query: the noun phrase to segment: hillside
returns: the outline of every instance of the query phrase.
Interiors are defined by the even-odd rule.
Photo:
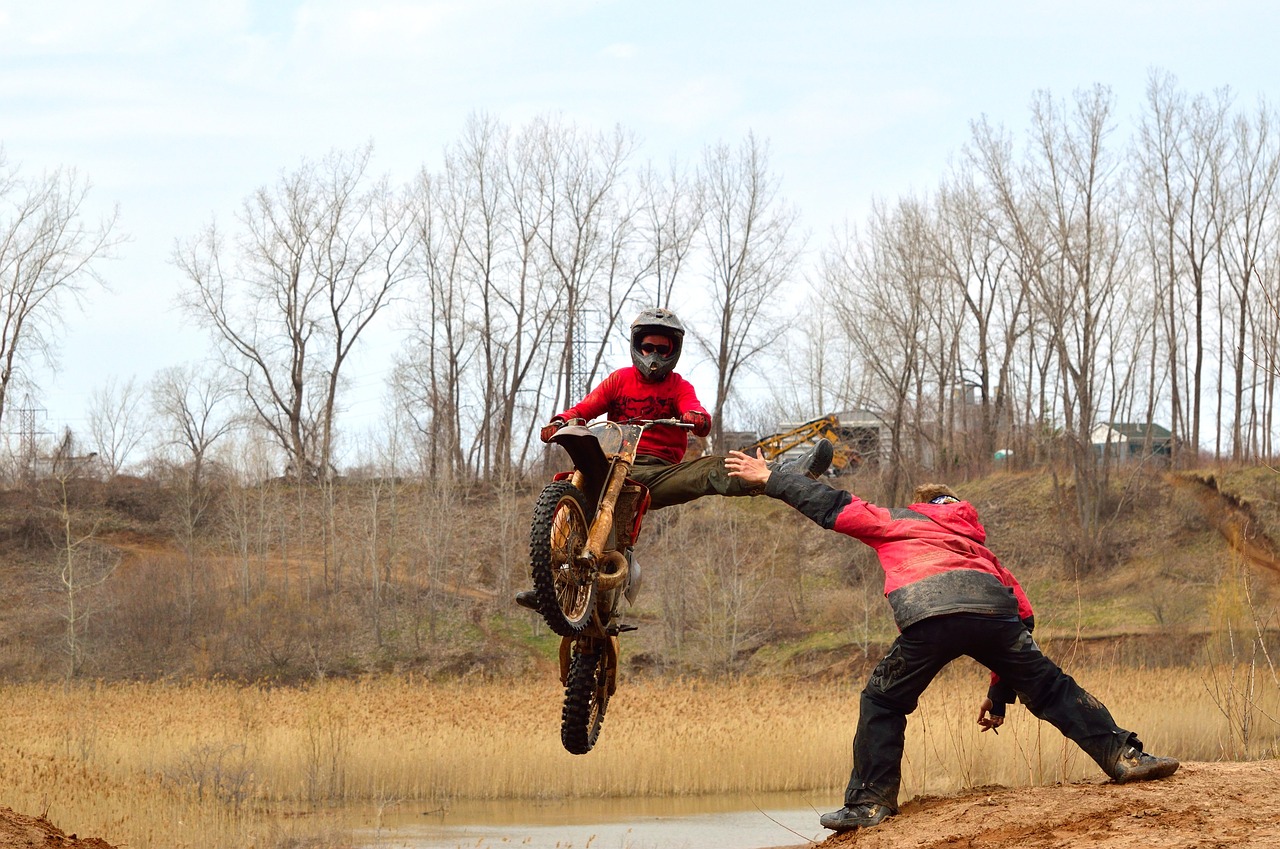
[[[446,488],[380,480],[339,482],[329,497],[276,480],[246,489],[224,483],[196,500],[189,494],[149,479],[121,478],[108,482],[74,481],[65,493],[40,487],[0,492],[0,584],[9,602],[0,613],[0,675],[12,680],[221,678],[290,682],[378,673],[500,677],[553,666],[558,641],[534,616],[511,603],[513,593],[527,584],[527,525],[537,481],[497,490],[474,485]],[[1001,473],[959,484],[981,512],[991,546],[1022,582],[1037,609],[1037,634],[1047,649],[1147,665],[1186,664],[1226,625],[1249,631],[1267,620],[1280,595],[1280,474],[1262,467],[1171,474],[1141,469],[1117,478],[1091,549],[1071,527],[1071,493],[1044,473]],[[842,675],[872,663],[894,635],[873,556],[859,544],[819,528],[771,499],[709,499],[649,514],[638,551],[644,586],[629,617],[640,628],[623,643],[627,674]],[[832,481],[876,500],[879,480],[864,475]],[[63,580],[70,560],[74,583]]]

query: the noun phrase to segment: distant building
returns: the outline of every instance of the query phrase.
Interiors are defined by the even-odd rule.
[[[1108,457],[1120,462],[1152,456],[1159,457],[1169,457],[1172,452],[1173,435],[1166,427],[1150,422],[1103,422],[1096,425],[1091,432],[1091,442],[1096,455],[1101,458],[1105,452]]]
[[[839,423],[838,429],[844,441],[861,458],[861,462],[873,464],[885,459],[891,442],[890,428],[876,412],[860,408],[853,408],[834,413]]]

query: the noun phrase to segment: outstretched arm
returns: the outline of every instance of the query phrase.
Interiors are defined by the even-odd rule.
[[[853,500],[848,492],[833,488],[800,474],[772,471],[758,448],[756,458],[739,451],[730,451],[725,460],[725,465],[730,476],[737,477],[750,485],[764,485],[764,494],[782,500],[824,528],[832,529],[842,510]]]

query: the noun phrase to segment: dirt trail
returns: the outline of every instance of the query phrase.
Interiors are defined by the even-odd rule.
[[[1165,477],[1174,486],[1191,492],[1197,500],[1204,515],[1222,535],[1230,547],[1252,565],[1280,574],[1280,549],[1262,529],[1263,525],[1255,516],[1251,505],[1236,495],[1220,488],[1218,480],[1213,475],[1185,474],[1171,475]]]
[[[1273,849],[1280,846],[1280,760],[1243,763],[1185,763],[1175,776],[1161,781],[1119,785],[1099,780],[1067,785],[1018,789],[988,787],[945,798],[924,798],[905,804],[901,814],[870,830],[833,835],[816,846],[826,849],[1027,849],[1073,849],[1084,845],[1094,849],[1238,849]]]

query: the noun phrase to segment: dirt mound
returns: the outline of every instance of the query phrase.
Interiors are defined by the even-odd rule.
[[[33,817],[18,813],[7,807],[0,807],[0,849],[118,849],[100,838],[79,838],[76,834],[68,835],[43,816]]]
[[[1096,849],[1251,847],[1280,847],[1280,760],[1240,763],[1187,763],[1170,779],[1119,786],[1101,780],[1065,785],[1016,789],[989,786],[946,798],[922,798],[903,805],[901,815],[867,831],[833,835],[818,845],[827,849],[896,849],[901,846],[920,849],[1053,849],[1086,846]]]

